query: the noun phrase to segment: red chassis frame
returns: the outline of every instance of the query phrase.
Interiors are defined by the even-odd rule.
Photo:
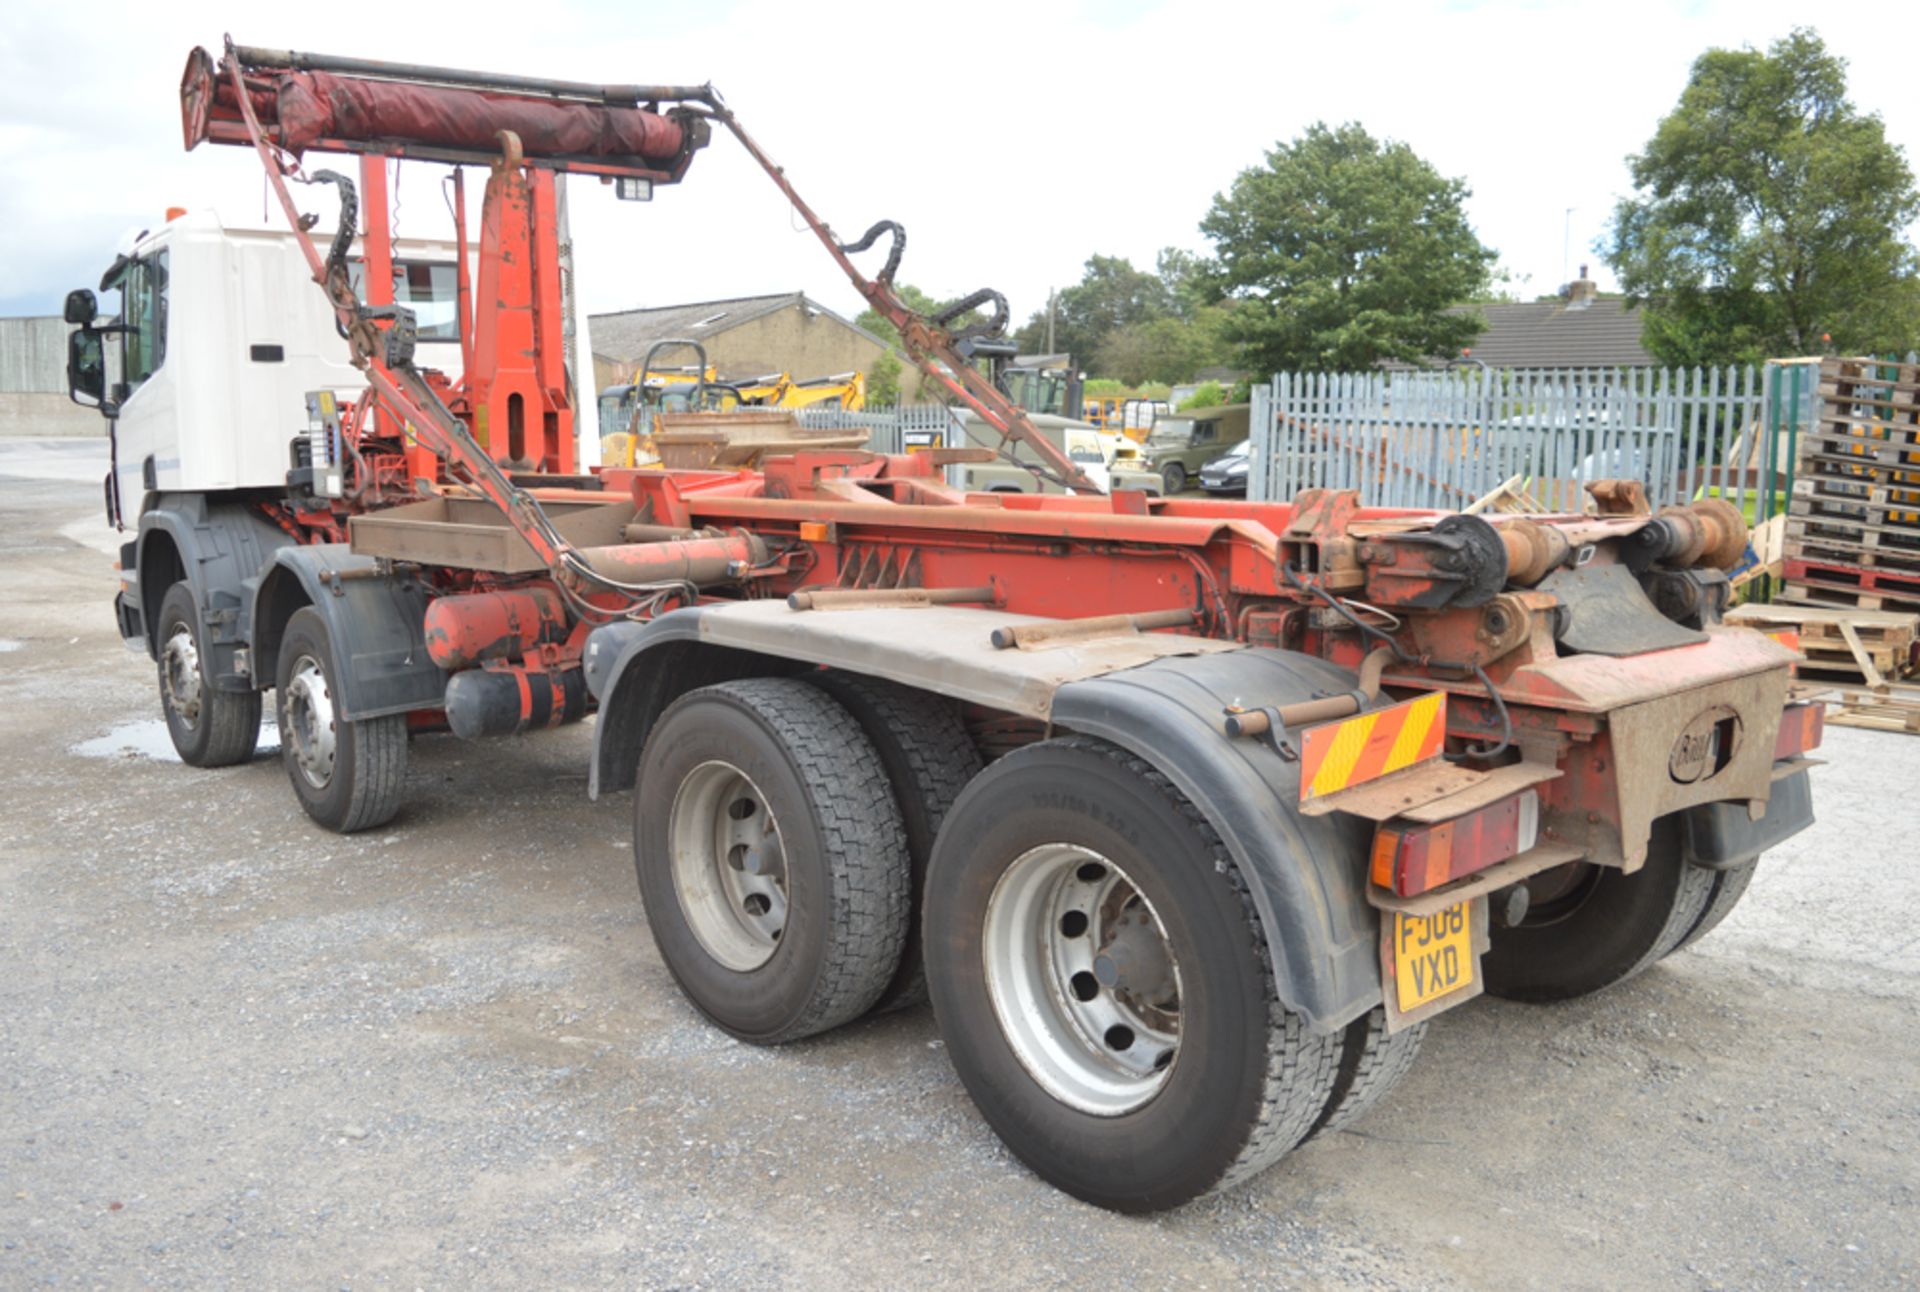
[[[612,469],[573,475],[571,402],[565,385],[553,202],[556,169],[668,184],[680,179],[711,122],[731,131],[790,200],[859,291],[898,328],[911,358],[1010,440],[1025,440],[1068,486],[1088,491],[1088,482],[969,361],[972,331],[910,312],[891,287],[903,235],[883,221],[855,244],[842,244],[708,87],[589,87],[228,47],[220,67],[196,50],[183,89],[188,138],[255,147],[318,283],[327,290],[371,391],[346,418],[358,489],[345,504],[276,517],[311,541],[339,541],[352,514],[433,495],[485,499],[506,519],[540,567],[527,574],[428,568],[451,659],[514,675],[530,714],[552,723],[577,714],[579,661],[591,627],[694,603],[789,596],[804,590],[965,590],[998,609],[1065,620],[1148,614],[1151,626],[1315,654],[1356,670],[1371,653],[1391,652],[1382,682],[1389,692],[1448,690],[1447,746],[1486,765],[1518,757],[1567,771],[1541,790],[1551,833],[1629,867],[1646,853],[1642,810],[1627,803],[1607,715],[1689,690],[1784,674],[1789,655],[1757,634],[1720,630],[1658,653],[1562,657],[1556,643],[1556,598],[1529,589],[1565,565],[1663,570],[1683,595],[1697,595],[1744,550],[1744,523],[1730,507],[1712,502],[1650,515],[1628,487],[1597,491],[1603,515],[1468,518],[1359,506],[1354,494],[1311,491],[1285,505],[1148,498],[1145,494],[967,495],[944,484],[941,468],[980,449],[896,455],[804,451],[743,472]],[[356,299],[339,261],[315,248],[286,181],[311,182],[260,111],[301,67],[332,65],[393,82],[649,112],[668,102],[683,143],[672,160],[541,153],[503,130],[491,151],[391,138],[322,138],[313,148],[363,153],[369,299]],[[462,327],[469,367],[458,386],[413,367],[401,317],[383,310],[390,262],[384,160],[389,155],[488,164],[476,286],[468,287],[461,220]],[[622,541],[578,546],[549,513],[586,503],[631,506]],[[870,280],[848,258],[888,231],[895,239],[887,268]],[[964,305],[1005,303],[983,291]]]

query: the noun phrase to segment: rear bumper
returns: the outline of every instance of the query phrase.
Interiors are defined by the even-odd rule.
[[[1744,802],[1719,802],[1697,805],[1679,814],[1683,855],[1689,863],[1716,870],[1736,868],[1753,862],[1760,854],[1807,828],[1814,822],[1810,777],[1805,769],[1775,781],[1763,815],[1753,820]]]

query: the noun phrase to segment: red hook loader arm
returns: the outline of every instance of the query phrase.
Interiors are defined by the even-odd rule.
[[[295,452],[284,490],[153,494],[128,553],[122,630],[153,650],[177,747],[198,766],[249,754],[203,725],[273,691],[290,785],[314,820],[342,832],[380,825],[401,811],[409,725],[474,737],[546,728],[596,712],[590,792],[635,794],[635,863],[656,945],[691,1001],[731,1035],[773,1045],[930,995],[952,1060],[986,1119],[1043,1178],[1103,1206],[1149,1211],[1231,1186],[1365,1111],[1412,1061],[1429,1018],[1481,994],[1554,1001],[1607,988],[1707,934],[1741,898],[1761,853],[1808,825],[1821,710],[1791,696],[1792,650],[1720,620],[1746,525],[1718,500],[1651,511],[1631,484],[1596,483],[1593,513],[1485,517],[1364,506],[1355,492],[1310,490],[1283,504],[1095,494],[969,362],[988,333],[958,322],[992,293],[929,321],[904,308],[892,286],[904,235],[886,221],[843,244],[708,86],[597,86],[230,46],[220,65],[196,50],[183,89],[187,139],[255,147],[368,390],[345,399],[315,391]],[[902,455],[806,448],[769,452],[753,468],[573,470],[551,282],[558,256],[545,193],[564,170],[653,185],[680,182],[717,121],[741,141],[927,372],[1082,491],[1073,495],[966,494],[942,479],[952,449]],[[415,362],[412,313],[380,289],[390,245],[383,165],[396,156],[488,166],[477,283],[461,289],[461,341],[472,367],[453,380]],[[345,208],[332,243],[318,249],[287,181],[333,183]],[[361,183],[299,165],[301,149],[362,154]],[[178,330],[195,272],[182,253],[170,364],[191,361],[193,335]],[[366,294],[354,291],[351,238],[365,198]],[[888,263],[870,279],[850,259],[886,235]],[[197,728],[175,703],[190,679],[203,706]],[[223,535],[217,552],[184,550],[194,533]]]

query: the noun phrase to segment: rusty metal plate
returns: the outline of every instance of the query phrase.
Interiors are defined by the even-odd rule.
[[[1469,790],[1485,778],[1486,774],[1436,758],[1336,792],[1302,800],[1299,809],[1303,815],[1318,816],[1338,811],[1375,821],[1382,821],[1408,813],[1425,804]]]
[[[1536,590],[1556,596],[1570,617],[1558,640],[1570,651],[1614,657],[1629,656],[1706,642],[1706,635],[1677,624],[1659,612],[1646,595],[1633,573],[1624,565],[1608,564],[1554,572],[1541,581]]]
[[[1460,791],[1405,810],[1400,814],[1411,820],[1425,824],[1453,819],[1541,783],[1563,775],[1557,767],[1542,763],[1522,762],[1496,768],[1478,775],[1478,780]]]
[[[1609,736],[1614,762],[1621,854],[1618,860],[1598,854],[1594,860],[1635,870],[1645,861],[1650,826],[1656,818],[1695,804],[1718,801],[1764,802],[1770,797],[1775,748],[1788,679],[1784,669],[1675,693],[1660,700],[1624,707],[1608,716]]]

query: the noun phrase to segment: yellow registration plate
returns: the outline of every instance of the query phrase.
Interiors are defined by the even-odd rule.
[[[1475,967],[1470,912],[1473,904],[1471,899],[1434,914],[1423,916],[1394,913],[1393,952],[1398,1008],[1403,1014],[1474,984]]]

